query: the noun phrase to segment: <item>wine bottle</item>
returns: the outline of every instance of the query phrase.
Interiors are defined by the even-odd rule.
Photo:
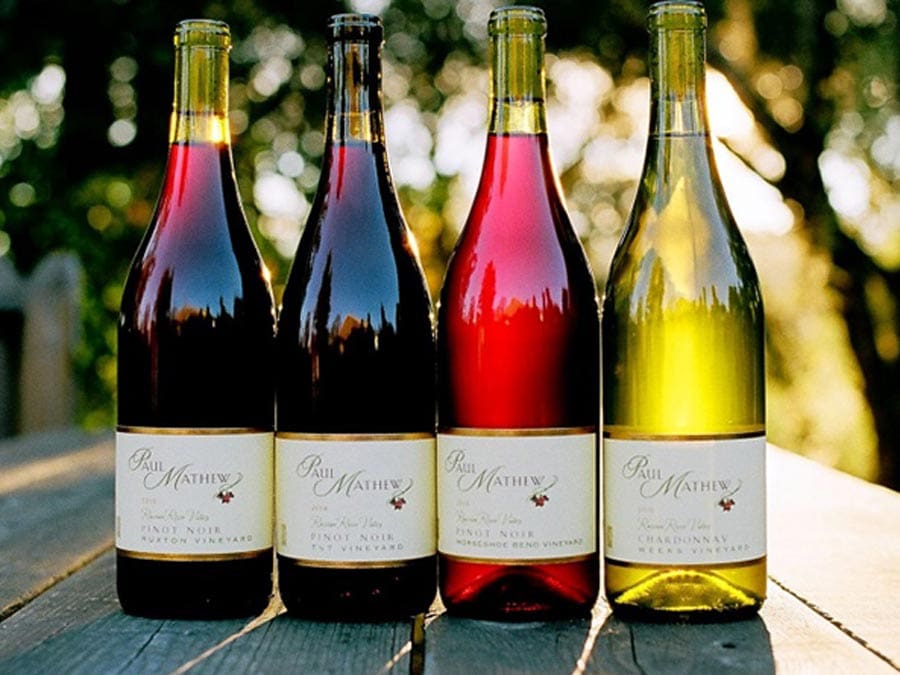
[[[403,217],[391,180],[384,139],[380,81],[383,29],[378,17],[343,13],[329,20],[328,98],[325,153],[319,186],[289,276],[280,313],[277,343],[276,536],[280,595],[290,613],[327,620],[376,620],[405,617],[426,610],[436,595],[435,454],[435,363],[432,306],[412,236]]]
[[[612,261],[603,306],[603,455],[606,594],[615,612],[648,619],[709,620],[753,614],[762,604],[766,588],[765,510],[765,431],[763,309],[756,273],[746,247],[728,207],[715,166],[707,120],[704,89],[705,13],[701,2],[678,0],[653,4],[649,10],[651,103],[650,131],[643,172],[630,218]]]
[[[438,318],[439,398],[438,460],[439,570],[441,596],[449,613],[501,620],[525,620],[588,614],[597,597],[599,580],[597,541],[597,434],[599,418],[599,316],[595,285],[586,257],[565,210],[549,155],[544,98],[543,43],[547,24],[542,10],[530,7],[512,7],[493,10],[489,22],[491,58],[491,112],[483,170],[470,213],[449,264],[442,289]]]
[[[273,553],[272,528],[274,385],[272,380],[275,316],[269,277],[244,218],[234,175],[227,118],[229,27],[218,21],[190,20],[179,23],[175,32],[175,86],[168,159],[163,186],[155,212],[130,269],[124,289],[118,325],[118,423],[116,441],[116,532],[118,596],[127,613],[161,617],[214,617],[248,615],[264,609],[272,592]]]

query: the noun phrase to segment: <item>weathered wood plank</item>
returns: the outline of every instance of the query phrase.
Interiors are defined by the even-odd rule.
[[[502,625],[438,615],[426,632],[424,651],[411,649],[409,623],[341,624],[303,621],[280,615],[274,605],[259,619],[212,622],[158,621],[125,616],[119,609],[114,590],[114,556],[110,551],[57,585],[51,584],[112,544],[112,439],[68,434],[41,435],[0,444],[0,607],[17,607],[43,589],[48,589],[0,624],[0,672],[176,672],[209,673],[225,670],[266,673],[423,672],[428,673],[633,673],[752,672],[896,672],[898,579],[900,503],[898,495],[774,449],[770,450],[770,570],[776,582],[770,583],[769,598],[758,619],[719,625],[664,625],[624,622],[600,605],[593,620]]]
[[[900,612],[896,609],[900,600],[900,494],[855,478],[772,446],[769,455],[769,574],[776,582],[839,626],[900,669]]]
[[[592,622],[588,619],[546,622],[504,623],[477,620],[441,615],[430,624],[425,633],[425,672],[444,675],[480,673],[507,674],[536,674],[571,673],[575,669],[589,635]]]
[[[188,663],[183,671],[193,674],[232,672],[244,672],[257,674],[310,673],[343,675],[347,673],[410,673],[410,622],[370,623],[330,623],[301,620],[282,614],[273,620],[236,640],[215,648]]]
[[[73,451],[89,447],[103,440],[112,439],[112,434],[94,434],[71,428],[26,434],[0,440],[0,481],[4,480],[8,472],[19,470],[37,460],[53,458],[64,456]],[[41,480],[45,477],[38,475],[36,479]]]
[[[27,436],[0,443],[0,587],[0,618],[7,616],[41,591],[97,556],[112,545],[114,462],[112,441],[108,435],[100,437],[79,432],[54,432]]]
[[[475,670],[480,674],[540,674],[569,673],[676,674],[727,672],[770,674],[776,672],[805,673],[838,672],[895,673],[888,664],[786,592],[775,585],[761,614],[750,620],[716,624],[659,624],[625,621],[611,614],[600,604],[593,620],[516,624],[503,624],[440,616],[427,628],[425,644],[425,674],[467,675]]]
[[[175,621],[146,619],[124,615],[116,602],[114,583],[114,556],[111,552],[51,589],[0,625],[0,672],[65,672],[69,673],[162,672],[218,673],[226,671],[264,673],[310,673],[409,672],[409,622],[374,624],[321,623],[294,619],[279,613],[280,605],[274,603],[261,618],[218,621]]]
[[[765,622],[760,617],[738,622],[714,624],[659,624],[625,621],[613,615],[609,617],[600,629],[590,659],[587,663],[585,673],[670,673],[675,674],[733,672],[766,674],[775,672],[773,652]]]
[[[245,633],[248,621],[160,621],[125,616],[119,609],[113,592],[113,554],[109,553],[44,594],[0,626],[0,672],[65,672],[78,673],[138,672],[223,672],[291,673],[409,672],[408,624],[332,624],[297,620],[282,615]],[[502,624],[440,616],[426,632],[425,674],[482,673],[699,673],[733,671],[751,673],[792,672],[896,672],[886,663],[776,586],[759,619],[719,625],[661,625],[622,621],[603,612],[593,621]]]
[[[119,608],[114,591],[114,553],[108,552],[96,561],[44,593],[10,618],[0,624],[0,672],[22,673],[59,672],[86,674],[129,672],[169,672],[243,628],[247,620],[231,620],[218,622],[153,620],[127,616]]]
[[[790,673],[856,673],[870,675],[885,673],[896,674],[896,670],[880,657],[841,631],[838,627],[774,584],[769,583],[769,596],[760,614],[767,629],[777,672]],[[887,610],[885,616],[891,613]]]
[[[655,624],[623,621],[611,615],[600,628],[584,673],[659,673],[674,674],[730,672],[767,674],[777,672],[798,673],[853,672],[878,674],[895,672],[888,664],[783,590],[774,585],[759,617],[731,623],[709,624]]]

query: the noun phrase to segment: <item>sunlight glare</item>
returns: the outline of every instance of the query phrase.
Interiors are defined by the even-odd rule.
[[[853,219],[859,218],[868,211],[871,197],[870,186],[870,169],[863,160],[846,156],[834,150],[824,150],[819,159],[819,168],[827,191],[830,204],[843,217]]]
[[[432,145],[432,137],[414,100],[408,99],[392,106],[385,113],[385,132],[393,176],[398,185],[407,185],[419,190],[426,190],[435,178],[435,171],[430,156]]]
[[[734,137],[749,136],[754,132],[755,124],[752,114],[743,103],[724,74],[716,70],[707,69],[707,94],[708,112],[710,120],[710,130],[715,136],[729,138]]]
[[[55,64],[51,64],[46,66],[32,83],[30,88],[31,94],[37,103],[48,105],[56,103],[61,99],[66,79],[66,71],[60,66]]]
[[[580,153],[585,141],[593,136],[599,123],[602,105],[613,89],[613,80],[610,74],[595,62],[568,57],[549,58],[548,79],[556,94],[547,102],[547,112],[552,154],[557,171],[562,172],[578,162]]]
[[[389,4],[391,0],[351,0],[350,5],[353,12],[368,14],[380,14]]]
[[[794,222],[794,214],[784,202],[781,192],[776,188],[768,183],[718,140],[714,140],[713,145],[717,166],[725,193],[736,222],[742,231],[778,235],[785,235],[792,229]]]

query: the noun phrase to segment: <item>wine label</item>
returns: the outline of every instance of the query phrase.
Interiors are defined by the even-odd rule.
[[[272,547],[273,499],[273,433],[252,431],[155,430],[141,429],[140,433],[119,430],[116,435],[116,547],[129,556],[171,560],[234,557]]]
[[[766,555],[765,436],[748,438],[732,438],[705,440],[630,440],[605,438],[603,448],[605,556],[616,561],[662,565],[735,563],[757,559]]]
[[[276,437],[276,547],[279,554],[293,559],[300,564],[347,567],[389,566],[413,559],[434,555],[436,551],[435,514],[435,439],[431,434],[381,435],[325,435],[278,433]]]
[[[556,561],[595,553],[597,549],[596,534],[596,435],[591,429],[508,430],[455,430],[438,434],[438,499],[439,527],[438,548],[441,553],[468,559],[514,564],[541,560]]]

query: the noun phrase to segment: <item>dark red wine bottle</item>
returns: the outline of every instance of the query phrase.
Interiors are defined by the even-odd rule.
[[[153,617],[222,617],[254,614],[264,608],[272,592],[273,551],[272,530],[274,385],[272,374],[275,316],[268,273],[248,229],[235,183],[227,118],[229,29],[225,23],[192,19],[179,24],[175,33],[175,89],[168,164],[156,211],[133,262],[124,288],[118,327],[118,423],[116,447],[116,530],[118,598],[125,612]]]
[[[587,615],[598,596],[599,571],[597,549],[597,443],[599,379],[599,320],[595,286],[584,252],[567,216],[549,157],[544,101],[543,46],[546,24],[542,10],[517,6],[493,11],[489,25],[492,55],[492,94],[490,127],[483,170],[473,206],[451,260],[443,286],[438,319],[439,375],[438,485],[440,593],[449,613],[492,619],[517,620]]]
[[[382,25],[376,17],[348,14],[332,16],[329,25],[327,139],[320,184],[289,276],[280,313],[277,343],[276,534],[280,594],[289,612],[319,619],[372,620],[404,617],[426,610],[436,594],[436,540],[434,479],[435,367],[432,306],[411,234],[406,225],[392,185],[384,143],[380,80]]]

